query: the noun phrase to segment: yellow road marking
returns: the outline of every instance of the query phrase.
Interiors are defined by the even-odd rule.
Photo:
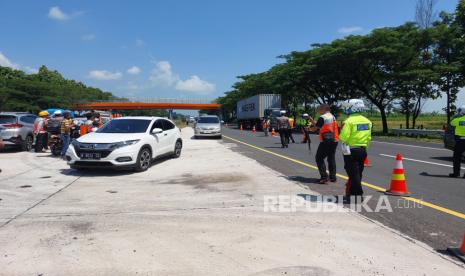
[[[312,169],[318,170],[317,166],[312,165],[308,163],[268,150],[259,147],[254,145],[250,144],[244,142],[225,135],[223,137],[236,142],[266,153],[285,159]],[[437,205],[416,198],[410,197],[400,197],[400,198],[426,206],[441,212],[463,219],[465,219],[465,214]],[[386,189],[376,185],[365,182],[362,182],[362,185],[381,192],[385,192]],[[346,176],[338,173],[337,176],[343,179],[347,180],[349,178]]]

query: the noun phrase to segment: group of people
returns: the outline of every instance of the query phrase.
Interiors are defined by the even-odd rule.
[[[340,132],[336,118],[331,112],[329,105],[323,104],[318,107],[319,117],[317,122],[307,114],[303,114],[304,123],[302,127],[304,132],[304,138],[302,143],[310,142],[309,134],[318,132],[320,142],[315,157],[320,176],[319,183],[324,184],[337,181],[336,172],[336,164],[335,155],[338,144],[341,142],[342,151],[344,159],[344,167],[349,177],[349,182],[348,196],[363,196],[363,191],[361,183],[364,166],[364,162],[367,157],[367,149],[371,140],[372,122],[361,114],[365,108],[364,102],[359,99],[353,99],[342,104],[347,117]],[[286,111],[282,110],[280,115],[277,119],[277,127],[280,137],[282,148],[287,148],[290,141],[295,142],[292,135],[293,123],[293,119],[286,116]],[[328,166],[326,166],[325,159],[327,160]]]
[[[51,115],[46,111],[40,111],[35,121],[33,131],[35,143],[35,147],[34,148],[35,152],[42,152],[48,149],[49,139],[49,135],[52,124],[57,126],[56,134],[60,136],[59,137],[61,141],[61,147],[60,156],[64,159],[67,150],[73,137],[72,130],[76,127],[69,111],[62,112],[61,110],[57,110]],[[79,135],[82,136],[89,132],[92,132],[102,126],[102,121],[99,113],[95,112],[90,112],[86,114],[86,121],[79,126]]]

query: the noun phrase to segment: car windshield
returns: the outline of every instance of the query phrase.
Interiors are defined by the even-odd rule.
[[[198,121],[198,123],[210,123],[212,124],[219,123],[219,119],[216,117],[200,117]]]
[[[16,123],[17,119],[16,120],[16,116],[10,115],[0,115],[0,124],[9,124]]]
[[[116,120],[112,120],[107,123],[101,128],[96,131],[99,133],[145,133],[151,121],[150,120],[134,119],[118,119]]]

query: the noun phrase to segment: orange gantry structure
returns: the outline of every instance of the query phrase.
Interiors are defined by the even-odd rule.
[[[155,109],[180,109],[203,110],[213,110],[221,108],[221,104],[211,103],[180,103],[158,102],[149,103],[147,102],[91,102],[93,103],[77,104],[73,106],[74,110],[132,110]]]

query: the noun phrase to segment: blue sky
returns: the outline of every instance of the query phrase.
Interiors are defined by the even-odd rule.
[[[299,0],[279,1],[275,0],[187,1],[27,1],[0,1],[0,23],[3,27],[0,36],[0,65],[13,67],[32,72],[42,64],[59,71],[67,78],[75,79],[121,96],[148,97],[183,97],[213,99],[227,91],[236,80],[236,76],[265,70],[280,61],[276,57],[294,50],[305,50],[313,43],[327,42],[349,34],[364,34],[377,27],[399,25],[414,18],[415,0],[312,0]],[[439,0],[436,6],[438,10],[453,11],[457,0]],[[439,100],[428,103],[427,109],[437,109],[443,103]]]

